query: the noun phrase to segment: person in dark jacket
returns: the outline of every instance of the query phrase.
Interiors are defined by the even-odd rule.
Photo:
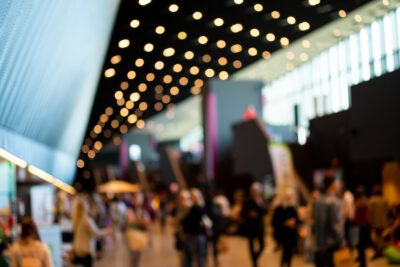
[[[249,245],[253,266],[257,267],[257,261],[262,252],[264,248],[264,231],[265,233],[264,216],[266,215],[267,211],[262,198],[262,187],[260,183],[256,182],[251,185],[250,192],[250,198],[244,203],[242,211],[242,217],[244,221],[244,228],[245,234],[249,241]],[[256,249],[255,242],[258,242],[258,249]]]
[[[367,198],[365,194],[364,187],[359,185],[356,190],[355,212],[355,216],[354,218],[355,222],[359,227],[359,241],[357,246],[358,252],[358,257],[357,259],[360,263],[360,267],[366,267],[366,262],[365,249],[369,246],[370,242],[370,212],[369,203]]]

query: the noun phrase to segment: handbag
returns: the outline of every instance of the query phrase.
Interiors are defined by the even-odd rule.
[[[148,240],[149,238],[147,232],[136,229],[131,229],[131,228],[126,230],[126,237],[128,242],[129,248],[133,251],[143,251],[147,249],[148,245]]]

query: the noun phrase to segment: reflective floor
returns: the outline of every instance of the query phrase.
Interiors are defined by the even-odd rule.
[[[167,229],[166,233],[161,234],[157,226],[153,227],[152,247],[142,255],[141,262],[141,267],[179,267],[179,263],[178,255],[174,247],[174,242],[171,229]],[[247,243],[244,238],[236,237],[229,237],[229,250],[225,253],[220,255],[220,263],[219,267],[229,267],[234,266],[247,267],[251,267]],[[94,267],[130,267],[129,260],[129,251],[122,235],[117,235],[116,240],[113,245],[108,247],[104,258],[96,263]],[[274,245],[272,240],[267,235],[267,246],[259,261],[259,267],[278,267],[280,261],[281,253],[273,250]],[[294,267],[311,267],[315,265],[306,262],[302,256],[295,256],[292,265]],[[400,266],[400,265],[388,265],[385,259],[381,258],[368,263],[368,267]],[[211,257],[210,256],[208,267],[214,267]],[[368,251],[369,258],[373,251]]]

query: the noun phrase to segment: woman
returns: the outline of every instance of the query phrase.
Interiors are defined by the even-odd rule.
[[[22,222],[21,229],[21,233],[20,240],[12,245],[10,249],[9,255],[10,259],[10,267],[53,267],[51,260],[50,253],[48,248],[45,244],[40,241],[40,239],[37,228],[33,220],[29,218],[25,218]]]
[[[93,220],[88,214],[88,209],[85,202],[81,201],[77,203],[77,204],[74,216],[73,225],[74,238],[73,239],[72,246],[74,257],[74,262],[82,265],[85,267],[89,267],[93,266],[93,258],[96,253],[96,240],[104,235],[103,231],[99,229]]]
[[[139,267],[141,253],[144,248],[147,248],[148,238],[148,227],[150,224],[150,217],[146,211],[143,207],[144,198],[142,193],[134,193],[132,200],[132,207],[128,208],[126,217],[127,225],[127,231],[132,230],[138,231],[141,233],[141,237],[143,237],[143,241],[146,246],[140,249],[133,246],[131,246],[131,267]],[[129,234],[128,237],[129,239]]]

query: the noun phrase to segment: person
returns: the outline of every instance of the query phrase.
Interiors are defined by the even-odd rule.
[[[74,219],[72,223],[73,225],[73,235],[72,248],[74,256],[74,262],[82,265],[85,267],[89,267],[93,266],[93,258],[96,254],[96,240],[101,237],[105,235],[104,231],[100,230],[88,213],[88,208],[86,202],[81,200],[77,204],[75,211]]]
[[[339,248],[342,244],[342,225],[341,216],[342,216],[340,199],[337,196],[337,185],[335,179],[332,177],[328,176],[324,178],[323,183],[322,194],[314,201],[312,209],[313,215],[313,231],[315,236],[316,248],[315,262],[317,267],[333,267],[333,252]]]
[[[215,197],[210,205],[208,205],[208,209],[207,213],[209,216],[212,222],[212,231],[211,242],[213,250],[213,258],[214,266],[218,267],[219,265],[218,255],[219,253],[218,249],[219,249],[218,245],[222,234],[223,232],[224,223],[223,208],[216,198]]]
[[[113,235],[112,235],[114,243],[118,240],[118,236],[120,232],[125,226],[125,220],[126,208],[125,203],[118,198],[119,197],[114,197],[114,198],[109,206],[109,211],[112,222],[112,231]]]
[[[354,208],[355,210],[354,203],[354,197],[353,193],[349,190],[345,189],[343,194],[342,201],[342,216],[344,224],[344,231],[346,242],[348,247],[351,248],[353,247],[354,243],[351,237],[351,230],[353,226],[354,216]]]
[[[19,241],[18,241],[11,246],[9,253],[10,263],[10,267],[53,267],[51,259],[50,252],[48,248],[45,244],[41,242],[35,222],[30,218],[26,218],[22,220],[21,229],[21,233]]]
[[[372,191],[372,195],[370,199],[371,225],[372,231],[375,233],[376,239],[374,243],[375,253],[372,259],[375,259],[383,256],[383,246],[384,248],[383,231],[388,225],[389,206],[387,202],[382,195],[382,187],[379,185],[375,185]]]
[[[279,240],[283,248],[283,252],[281,262],[281,267],[285,266],[290,267],[291,263],[292,255],[297,243],[297,234],[298,216],[297,211],[295,207],[295,192],[292,188],[287,188],[283,193],[281,203],[275,210],[273,218],[274,226],[274,231],[280,231]]]
[[[203,231],[202,223],[202,219],[205,213],[204,208],[204,200],[201,193],[198,189],[191,189],[190,194],[191,202],[188,202],[190,209],[186,216],[181,220],[181,223],[183,231],[183,267],[192,267],[195,261],[198,267],[204,267],[206,263],[206,238]]]
[[[264,216],[266,215],[267,211],[262,198],[262,187],[260,182],[254,182],[250,188],[250,197],[243,205],[242,213],[243,223],[243,227],[244,233],[248,239],[250,252],[253,266],[257,267],[257,261],[261,254],[264,248],[264,235],[265,231],[264,220]],[[258,246],[255,246],[255,240],[258,244]]]
[[[151,220],[150,216],[147,212],[143,205],[144,201],[144,197],[142,193],[138,192],[133,195],[132,202],[132,207],[128,207],[126,215],[127,229],[133,229],[138,230],[144,232],[148,234],[148,228],[150,224]],[[140,263],[141,250],[131,250],[131,267],[138,267]]]
[[[368,200],[365,194],[365,190],[362,186],[358,186],[356,190],[355,214],[354,219],[359,228],[359,240],[357,245],[358,253],[358,257],[357,259],[360,263],[360,267],[366,267],[366,261],[365,250],[370,242],[370,213]]]

